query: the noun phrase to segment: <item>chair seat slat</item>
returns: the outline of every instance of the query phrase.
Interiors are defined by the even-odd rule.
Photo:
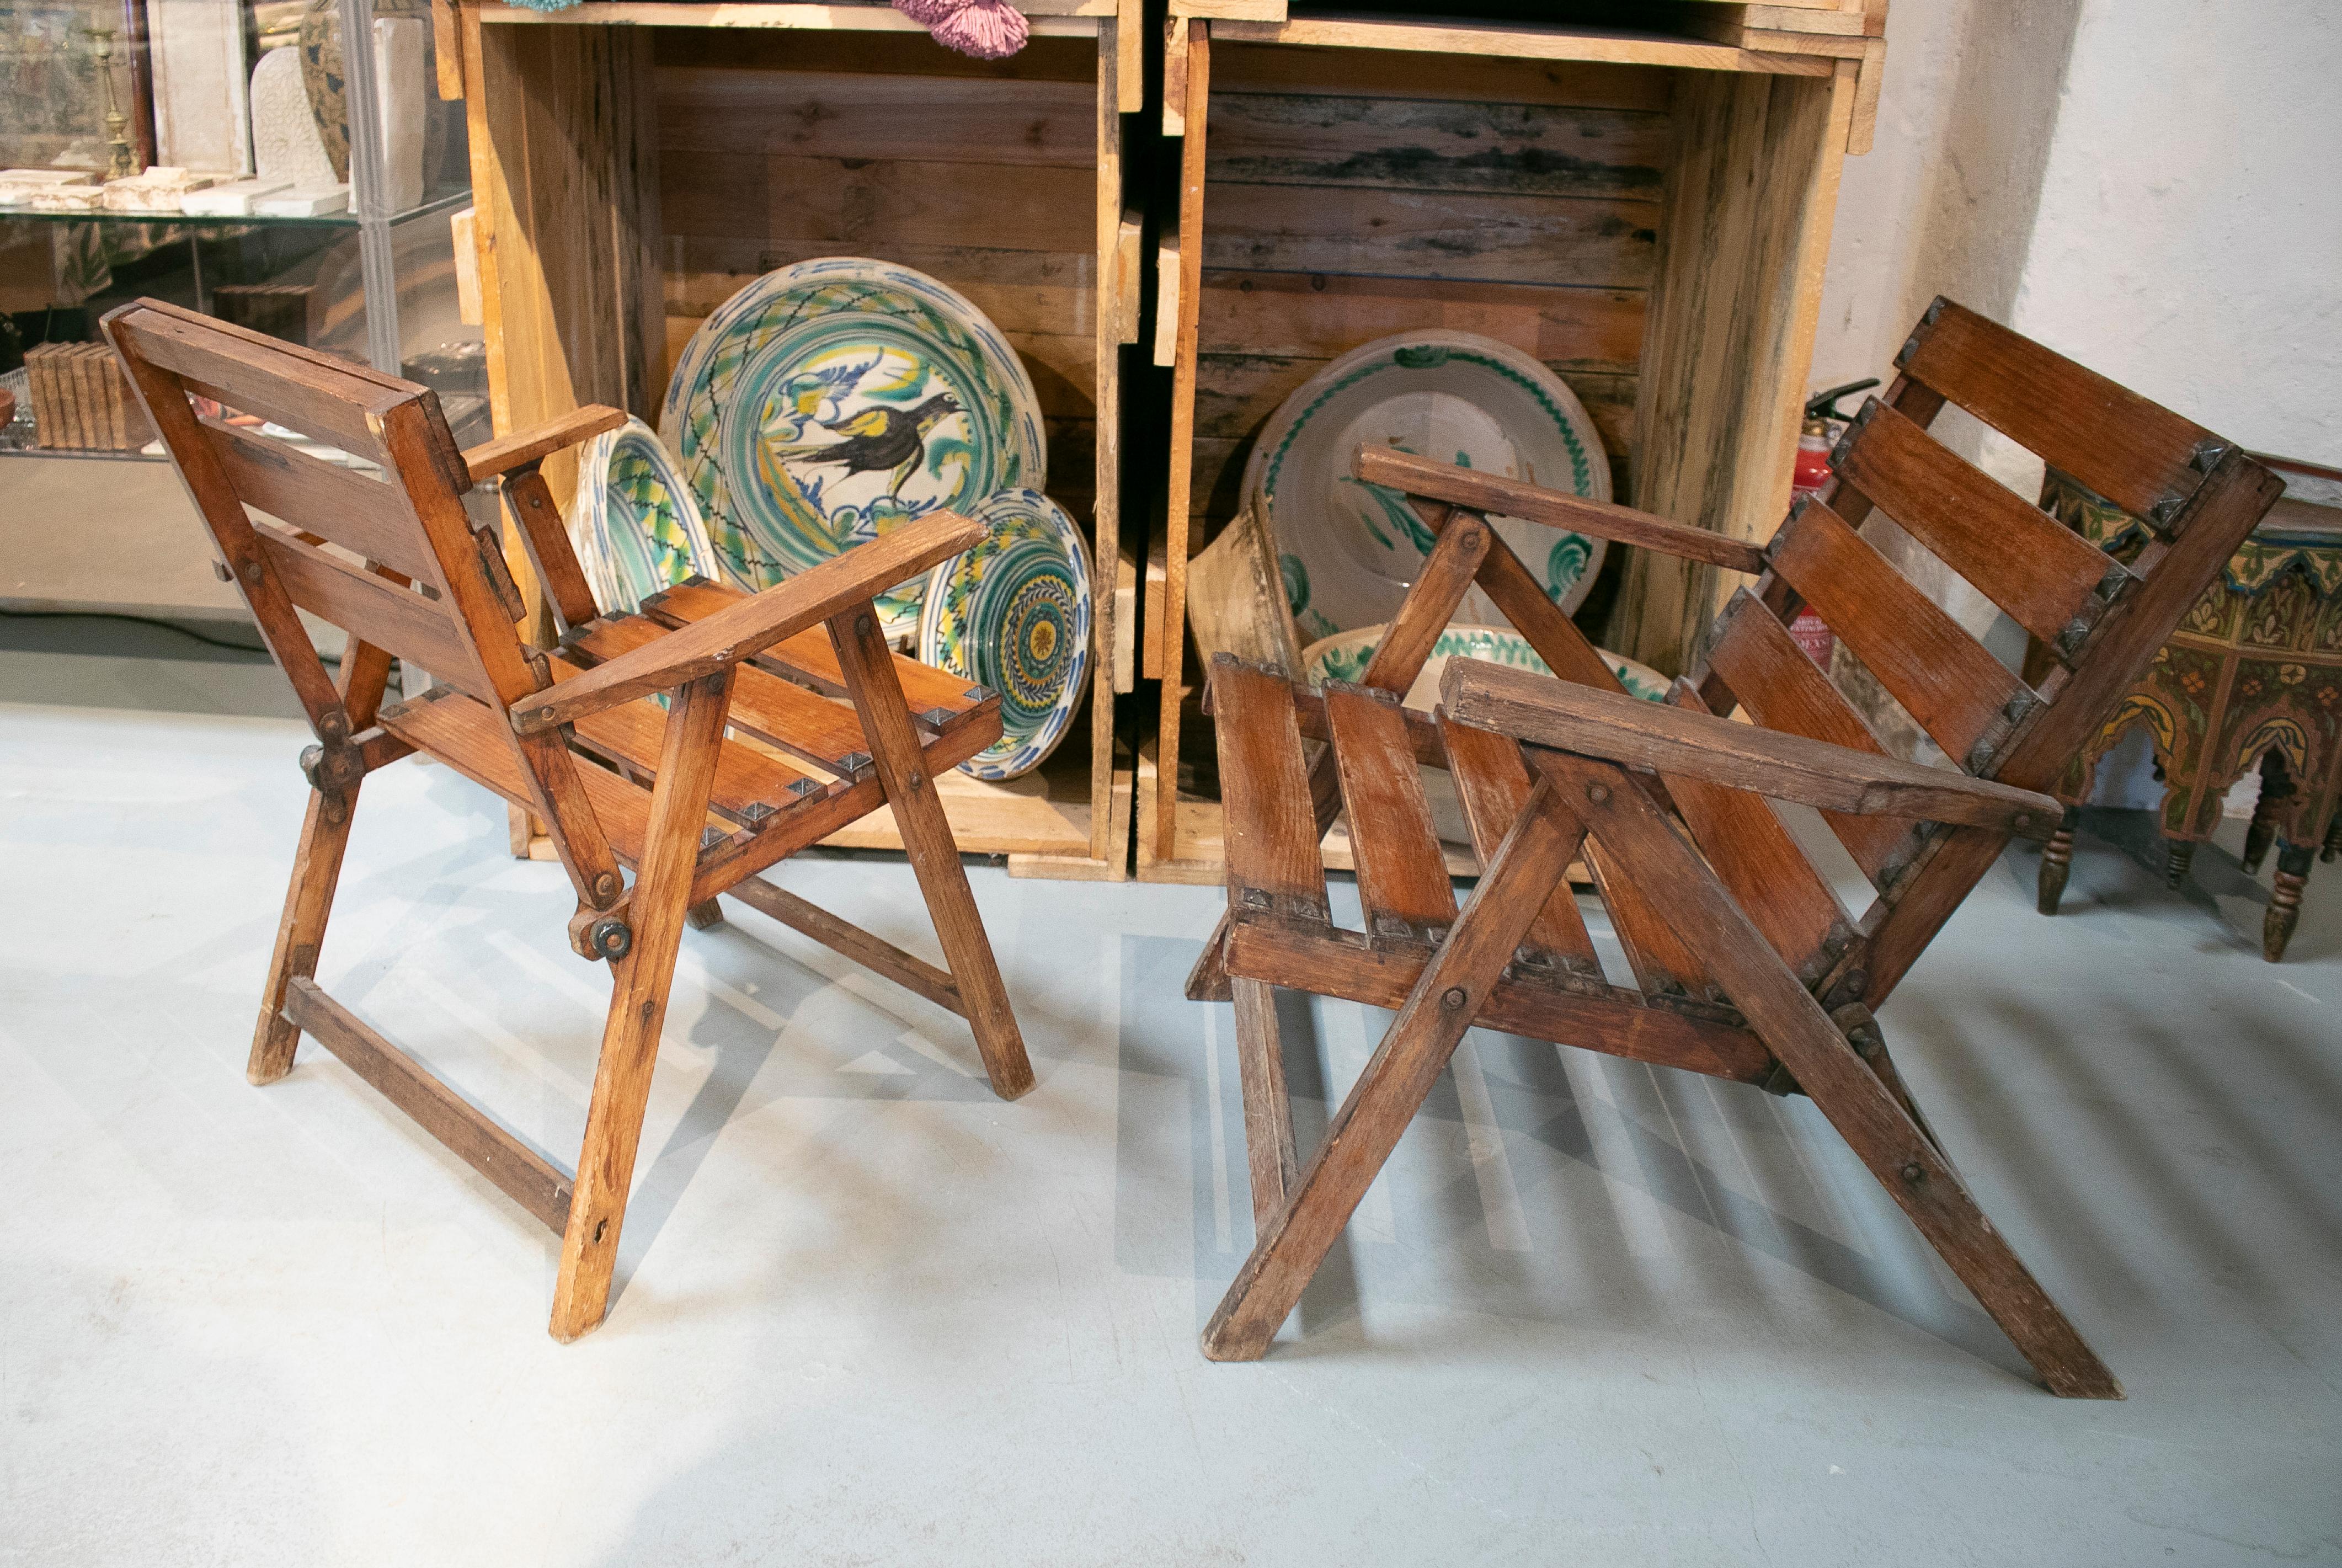
[[[1290,681],[1222,654],[1215,658],[1211,672],[1220,777],[1247,781],[1245,786],[1225,791],[1225,836],[1230,893],[1236,913],[1244,915],[1274,914],[1324,920],[1326,906],[1324,871]]]
[[[2002,721],[2013,700],[2030,694],[2023,683],[1824,504],[1810,500],[1786,524],[1769,549],[1774,570],[1814,608],[1885,687],[1956,762],[1965,763],[1977,743]]]
[[[892,661],[914,721],[933,733],[949,730],[982,708],[991,694],[966,679],[897,654]],[[844,674],[826,630],[812,627],[763,651],[756,662],[830,697],[845,697]],[[736,587],[696,579],[645,599],[640,609],[645,615],[668,625],[683,626],[736,603],[747,596]]]
[[[1347,817],[1357,880],[1370,937],[1437,941],[1453,924],[1457,907],[1399,699],[1379,689],[1328,682],[1324,688],[1326,719]]]
[[[755,825],[777,812],[787,811],[826,793],[828,787],[766,754],[736,743],[727,743],[719,753],[711,795],[711,807],[720,814],[744,825]],[[640,699],[579,718],[573,726],[578,746],[608,761],[643,784],[649,785],[656,775],[667,713],[649,699]],[[548,661],[556,683],[581,674],[584,667],[555,656]]]
[[[420,697],[384,711],[379,719],[382,728],[512,803],[527,808],[533,804],[528,784],[514,755],[509,728],[498,714],[483,703],[445,688],[436,688]],[[614,854],[628,865],[640,865],[646,841],[651,797],[648,790],[600,766],[578,765],[575,771]]]
[[[728,721],[733,727],[828,772],[842,776],[854,776],[868,767],[871,754],[858,718],[851,709],[750,664],[737,668]],[[610,658],[657,641],[666,629],[640,616],[619,616],[598,621],[565,639],[564,646],[588,662]]]

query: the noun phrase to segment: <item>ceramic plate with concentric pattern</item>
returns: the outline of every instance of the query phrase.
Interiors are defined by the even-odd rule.
[[[912,269],[861,258],[823,258],[780,268],[738,292],[706,321],[686,346],[669,384],[659,424],[707,523],[724,578],[756,592],[937,508],[965,511],[998,490],[1046,484],[1046,444],[1037,396],[1018,356],[983,312],[943,283]],[[909,633],[916,620],[923,577],[902,584],[878,601],[890,637]]]
[[[1015,778],[1037,767],[1064,739],[1088,688],[1092,588],[1086,544],[1071,517],[1036,489],[1005,490],[966,512],[987,528],[984,542],[933,569],[926,582],[916,646],[918,659],[998,692],[1002,699],[1003,738],[961,766],[976,777],[991,780]]]
[[[625,426],[596,435],[581,454],[577,494],[568,520],[570,536],[599,607],[606,613],[633,611],[642,599],[696,575],[715,576],[718,558],[693,497],[657,434],[641,421],[630,419]]]

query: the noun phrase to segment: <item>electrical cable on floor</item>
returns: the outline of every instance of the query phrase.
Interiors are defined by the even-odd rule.
[[[115,621],[156,627],[174,632],[206,645],[228,650],[267,656],[271,654],[266,647],[215,638],[185,625],[165,619],[123,613],[85,611],[29,611],[0,609],[0,619],[77,619]],[[339,665],[340,656],[319,654],[322,663]]]

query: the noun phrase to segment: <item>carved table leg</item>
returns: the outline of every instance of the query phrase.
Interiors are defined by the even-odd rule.
[[[2037,880],[2037,909],[2043,915],[2056,915],[2069,875],[2079,808],[2068,805],[2065,810],[2059,827],[2045,846]]]
[[[2197,846],[2196,840],[2167,839],[2167,885],[2176,891],[2185,883]]]
[[[2298,921],[2300,902],[2315,848],[2308,844],[2299,845],[2280,842],[2273,896],[2264,921],[2264,957],[2269,963],[2281,961]]]
[[[2241,864],[2247,874],[2257,873],[2276,836],[2277,821],[2284,805],[2290,801],[2295,792],[2281,752],[2274,747],[2263,754],[2260,764],[2261,784],[2257,804],[2246,837]]]

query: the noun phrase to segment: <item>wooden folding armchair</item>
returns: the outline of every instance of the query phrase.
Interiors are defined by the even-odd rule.
[[[301,758],[312,792],[247,1071],[255,1084],[284,1077],[305,1031],[563,1238],[551,1332],[566,1342],[603,1318],[660,1030],[686,914],[706,924],[726,893],[966,1018],[997,1094],[1012,1099],[1032,1085],[1030,1065],[932,780],[998,738],[997,696],[890,654],[876,625],[873,595],[977,542],[979,524],[936,513],[751,597],[698,584],[648,603],[648,615],[599,616],[537,466],[547,454],[624,422],[619,411],[589,407],[538,431],[462,453],[429,390],[146,299],[108,315],[104,325],[317,737]],[[610,963],[614,987],[576,1174],[564,1173],[438,1081],[315,984],[318,956],[356,801],[368,773],[417,751],[444,763],[541,819],[576,894],[569,941],[581,957]],[[757,872],[884,805],[895,813],[949,967],[935,967],[762,880]],[[491,527],[474,531],[460,497],[497,475],[566,636],[555,651],[526,646],[515,626],[525,613]],[[212,415],[191,396],[266,419],[378,469],[335,464]],[[348,633],[338,681],[331,679],[297,618],[297,606]],[[441,683],[414,700],[382,706],[394,655]],[[727,739],[727,725],[773,750]]]
[[[1864,410],[1836,453],[1834,486],[1797,509],[1765,549],[1653,517],[1380,449],[1360,454],[1358,477],[1405,491],[1439,538],[1360,684],[1304,688],[1274,670],[1217,661],[1211,675],[1226,819],[1230,907],[1188,986],[1190,995],[1235,1001],[1257,1243],[1202,1337],[1213,1359],[1260,1357],[1466,1030],[1476,1024],[1809,1096],[2057,1394],[2119,1398],[2119,1386],[1978,1209],[1894,1068],[1874,1013],[2014,835],[2047,840],[2062,814],[2046,790],[2279,492],[2276,479],[2237,447],[2007,330],[1938,299],[1901,353],[1899,380]],[[1486,523],[1490,514],[1550,524],[1756,574],[1714,624],[1704,656],[1664,706],[1633,701]],[[1398,1014],[1312,1156],[1298,1159],[1282,1078],[1272,988],[1281,985],[1396,1009]],[[1944,448],[1926,432],[1946,402],[1956,403],[2154,525],[2156,540],[2126,569]],[[2051,647],[2058,664],[2037,690],[2006,669],[1856,532],[1875,508],[1892,518]],[[1399,706],[1442,626],[1476,583],[1562,678],[1457,661],[1432,719]],[[1786,629],[1809,604],[1960,769],[1898,762]],[[1816,806],[1877,889],[1867,912],[1850,916],[1763,797]],[[1485,869],[1459,914],[1424,800],[1418,762],[1449,769]],[[1346,805],[1366,932],[1331,925],[1317,842]],[[1637,984],[1607,981],[1564,874],[1582,853]]]

